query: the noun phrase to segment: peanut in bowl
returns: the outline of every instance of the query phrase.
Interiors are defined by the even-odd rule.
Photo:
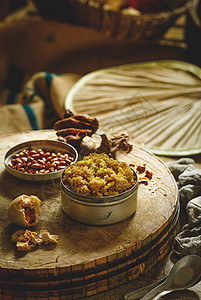
[[[61,177],[61,201],[63,210],[70,218],[83,223],[91,225],[106,225],[118,223],[126,219],[135,213],[137,205],[137,200],[138,180],[135,171],[123,162],[119,162],[109,157],[105,154],[91,154],[91,155],[84,157],[82,161],[78,161],[73,165],[66,168]]]
[[[23,142],[9,149],[5,155],[4,160],[5,169],[13,176],[19,179],[24,181],[39,182],[51,180],[60,178],[63,171],[65,167],[77,161],[78,155],[76,149],[69,144],[54,140],[33,140],[31,141]],[[50,162],[54,159],[54,164]]]

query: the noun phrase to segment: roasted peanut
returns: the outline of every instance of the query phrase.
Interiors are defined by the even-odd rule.
[[[52,149],[46,150],[48,149],[40,149],[36,150],[29,148],[30,149],[25,149],[14,155],[12,159],[11,160],[10,164],[8,164],[9,167],[20,172],[32,174],[43,174],[58,171],[63,169],[69,165],[74,161],[74,157],[69,154],[70,153],[64,152],[57,152]]]

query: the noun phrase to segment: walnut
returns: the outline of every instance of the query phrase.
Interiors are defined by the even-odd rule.
[[[31,249],[29,248],[37,245],[48,244],[57,244],[58,236],[59,235],[52,235],[46,230],[41,229],[39,234],[33,231],[20,229],[13,234],[11,238],[11,242],[15,243],[18,251],[27,251]]]
[[[32,196],[22,195],[13,200],[10,204],[8,208],[8,216],[12,222],[16,224],[17,225],[25,227],[35,226],[38,222],[40,217],[40,201],[37,196],[30,195]]]

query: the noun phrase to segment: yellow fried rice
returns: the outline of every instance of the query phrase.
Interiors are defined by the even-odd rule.
[[[88,156],[85,156],[82,161],[78,161],[67,168],[64,173],[63,180],[64,185],[73,191],[77,193],[82,195],[99,197],[117,195],[131,188],[136,182],[136,178],[133,173],[133,170],[124,162],[119,162],[109,157],[104,153],[99,154],[93,153]]]

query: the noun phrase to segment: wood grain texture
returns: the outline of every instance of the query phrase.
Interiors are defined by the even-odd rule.
[[[69,219],[62,211],[60,199],[60,185],[59,180],[37,184],[32,184],[20,181],[5,171],[3,163],[3,157],[9,148],[23,141],[38,139],[57,138],[53,131],[38,131],[5,136],[0,146],[1,165],[0,170],[0,287],[4,286],[2,293],[18,293],[22,291],[44,298],[52,295],[69,297],[63,299],[73,299],[72,294],[77,297],[88,296],[109,290],[136,278],[149,270],[166,255],[170,252],[172,241],[177,230],[178,210],[178,194],[176,184],[171,174],[164,163],[152,154],[136,146],[131,153],[127,155],[119,153],[117,159],[132,163],[146,163],[148,168],[154,173],[153,178],[149,181],[148,185],[140,184],[138,195],[137,211],[133,216],[121,223],[109,226],[90,226],[81,224]],[[19,229],[8,220],[7,211],[8,205],[14,198],[23,193],[37,195],[41,200],[41,217],[39,223],[33,228],[37,232],[41,229],[47,229],[50,233],[59,235],[58,246],[42,246],[26,253],[18,253],[10,240],[11,234]]]

